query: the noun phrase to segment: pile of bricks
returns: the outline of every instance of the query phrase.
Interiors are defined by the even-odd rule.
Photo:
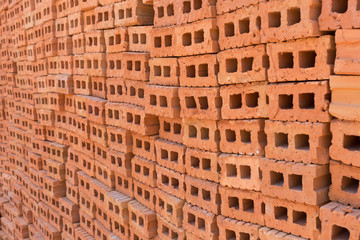
[[[360,86],[359,82],[360,30],[359,2],[348,0],[166,0],[0,0],[0,227],[0,239],[92,240],[205,239],[247,240],[298,239],[360,239],[360,162]]]

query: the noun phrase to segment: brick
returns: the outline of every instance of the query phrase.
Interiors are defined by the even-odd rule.
[[[74,232],[75,238],[79,240],[95,240],[95,238],[90,235],[86,230],[81,227],[79,227],[74,230]]]
[[[110,149],[108,149],[107,154],[106,166],[109,168],[113,168],[115,173],[121,174],[125,176],[131,176],[131,161],[132,157],[131,153],[126,153],[120,152],[116,150]]]
[[[132,159],[131,163],[132,165],[132,177],[143,183],[144,183],[152,187],[156,187],[156,169],[155,171],[156,164],[153,162],[143,158],[136,156]]]
[[[305,238],[302,238],[297,236],[273,229],[267,227],[263,227],[259,229],[259,233],[260,239],[269,240],[274,240],[272,239],[281,240],[285,240],[283,239],[290,240],[305,240]]]
[[[72,56],[59,56],[58,59],[58,73],[61,74],[66,74],[70,75],[74,72],[72,72],[73,68],[73,61]]]
[[[146,25],[153,24],[153,16],[154,12],[152,6],[150,5],[144,5],[142,1],[143,0],[137,0],[133,1],[130,1],[132,2],[127,1],[116,3],[114,4],[115,20],[114,22],[115,26],[125,26],[142,25]]]
[[[65,180],[65,164],[49,159],[45,159],[44,162],[46,166],[47,175],[57,180],[61,181]]]
[[[105,52],[106,48],[104,35],[104,31],[102,30],[97,30],[95,31],[91,31],[87,32],[84,34],[85,42],[85,50],[87,53],[96,52]]]
[[[83,56],[84,55],[74,55],[73,58],[73,72],[74,76],[77,75],[81,75],[85,74],[85,60]],[[86,76],[89,77],[91,76]]]
[[[120,238],[115,235],[115,234],[110,231],[102,224],[99,221],[95,220],[94,223],[95,228],[94,232],[97,233],[93,235],[95,235],[95,240],[108,239],[120,240]]]
[[[199,120],[186,118],[183,120],[184,130],[183,144],[189,147],[210,151],[215,152],[219,151],[220,134],[218,129],[218,125],[217,121],[211,120]]]
[[[149,60],[150,72],[152,73],[149,78],[150,80],[150,84],[158,85],[175,86],[179,86],[179,75],[178,62],[177,58],[153,58]]]
[[[175,31],[175,28],[171,27],[163,27],[161,28],[153,28],[151,33],[152,39],[151,57],[165,57],[176,56],[177,41],[181,40],[177,39],[177,35]]]
[[[241,8],[235,11],[223,14],[217,16],[217,23],[219,30],[219,41],[220,49],[223,50],[227,49],[247,46],[255,44],[259,44],[261,41],[261,25],[262,19],[260,13],[259,5],[251,5],[245,8]],[[226,4],[224,0],[219,1],[221,2],[217,2],[217,6],[222,2]],[[231,1],[232,5],[237,5],[233,0]],[[253,0],[249,2],[258,2],[260,1]]]
[[[184,161],[185,156],[186,146],[185,146],[181,144],[175,143],[162,139],[158,139],[155,141],[156,153],[156,160],[157,164],[181,173],[185,173],[185,159]]]
[[[96,217],[95,215],[96,220],[94,220],[94,222],[95,228],[96,228],[98,224],[102,224],[101,225],[105,231],[105,235],[106,234],[107,230],[111,229],[111,226],[110,219],[106,211],[105,205],[96,205],[98,206],[95,206]],[[99,229],[95,229],[95,235],[94,233],[95,237],[99,232]],[[100,239],[101,239],[98,235],[97,237]]]
[[[95,161],[95,177],[100,181],[107,186],[112,189],[114,189],[115,185],[115,180],[114,171],[106,165],[98,161]]]
[[[329,152],[330,140],[329,123],[313,123],[289,122],[271,121],[267,120],[265,123],[265,132],[267,136],[267,145],[265,148],[266,158],[270,158],[278,160],[284,160],[289,161],[302,162],[306,164],[310,163],[319,164],[327,164],[329,160]]]
[[[330,114],[340,119],[348,120],[353,121],[360,121],[360,113],[357,107],[359,103],[358,95],[360,90],[358,83],[358,78],[355,76],[337,76],[333,75],[335,76],[330,76],[330,85],[332,96],[329,110]]]
[[[81,209],[79,210],[80,222],[80,227],[84,229],[84,230],[92,235],[94,234],[94,218],[86,213],[86,212]],[[76,236],[76,231],[75,234]]]
[[[83,22],[84,17],[82,12],[78,12],[76,13],[75,13],[68,15],[68,17],[69,35],[72,35],[77,34],[83,32],[84,28],[84,20]]]
[[[223,186],[242,189],[245,190],[260,191],[261,185],[261,172],[260,167],[261,159],[260,157],[240,155],[230,154],[226,154],[222,153],[218,159],[218,163],[221,168],[220,183]]]
[[[175,239],[184,240],[185,238],[185,232],[183,228],[179,227],[177,227],[167,221],[159,215],[157,213],[158,235],[161,239],[168,240],[175,238]]]
[[[216,216],[213,214],[190,204],[186,203],[183,208],[184,213],[183,226],[184,230],[193,234],[199,238],[206,239],[218,239],[218,228],[216,224]]]
[[[72,223],[78,222],[79,221],[79,217],[78,212],[79,208],[78,205],[72,202],[68,199],[66,197],[64,198],[60,198],[59,200],[60,204],[61,212],[62,217],[66,219]]]
[[[105,201],[107,205],[108,210],[110,211],[109,214],[118,219],[121,223],[123,223],[127,224],[129,221],[128,204],[131,200],[131,198],[121,193],[116,191],[108,192],[105,196]]]
[[[330,122],[331,117],[328,111],[328,107],[330,103],[330,94],[327,80],[319,82],[294,83],[278,84],[272,84],[268,85],[266,91],[269,98],[269,117],[271,120],[290,121],[295,121],[326,122]]]
[[[123,55],[120,53],[110,53],[106,55],[107,68],[106,75],[109,77],[123,77],[125,69],[124,65],[123,64],[124,60],[121,59],[123,59]]]
[[[83,12],[83,23],[84,21],[83,31],[85,32],[93,30],[96,30],[96,18],[95,14],[94,9],[87,9],[87,10]],[[96,2],[99,0],[86,0],[87,2],[92,1],[96,1]],[[96,4],[95,6],[97,6],[97,3]],[[88,6],[90,6],[89,4]]]
[[[133,80],[148,81],[149,79],[150,70],[148,61],[150,57],[148,53],[123,52],[125,53],[121,53],[122,57],[123,57],[124,61],[123,60],[124,76],[122,77]]]
[[[185,199],[185,175],[166,168],[156,165],[156,175],[157,173],[156,184],[157,188],[158,188],[172,195],[181,199]]]
[[[219,15],[224,14],[222,13],[230,12],[237,9],[242,8],[247,8],[251,5],[255,5],[263,1],[261,0],[252,0],[248,1],[240,0],[242,1],[230,0],[231,1],[225,0],[218,0],[216,6],[218,16]]]
[[[359,199],[359,195],[358,191],[360,176],[360,168],[354,166],[346,165],[336,161],[330,161],[331,184],[330,189],[329,196],[330,200],[340,202],[340,203],[349,205],[353,207],[360,208]]]
[[[84,0],[80,1],[80,7],[82,11],[85,11],[93,9],[99,5],[99,0]]]
[[[114,28],[114,5],[112,4],[111,4],[104,6],[100,6],[96,7],[94,11],[96,18],[96,28],[99,29],[105,29]]]
[[[81,95],[91,95],[92,91],[91,80],[90,76],[78,75],[73,75],[74,89],[74,94]]]
[[[316,239],[320,236],[319,223],[319,207],[317,206],[303,205],[305,204],[291,202],[274,198],[264,197],[265,206],[266,209],[264,217],[265,217],[265,222],[267,227],[272,228],[305,238]]]
[[[106,101],[100,98],[89,96],[84,96],[84,98],[86,102],[86,109],[84,110],[87,110],[87,118],[91,121],[95,123],[101,124],[105,124],[105,105]]]
[[[116,171],[115,174],[115,190],[125,194],[130,197],[133,197],[133,181],[131,177],[129,177],[119,174]]]
[[[145,236],[149,238],[154,237],[156,234],[157,228],[156,213],[148,209],[135,200],[133,200],[129,202],[129,204],[130,226],[140,232]]]
[[[355,75],[359,75],[360,73],[357,69],[357,50],[354,46],[358,40],[357,33],[359,32],[355,30],[342,29],[336,30],[335,39],[337,51],[334,68],[334,72],[337,74]]]
[[[266,52],[265,45],[261,44],[262,45],[250,46],[243,48],[235,49],[231,49],[223,51],[217,54],[219,65],[219,69],[218,80],[219,84],[231,84],[252,82],[267,81],[267,71],[269,67],[269,61]]]
[[[104,77],[99,77],[93,76],[95,77],[91,77],[92,89],[92,94],[94,97],[98,97],[104,99],[106,99],[106,78]]]
[[[264,155],[264,148],[266,144],[266,139],[264,131],[264,121],[259,119],[257,120],[227,120],[219,121],[220,141],[220,148],[221,152],[253,155]]]
[[[145,88],[145,100],[146,98],[145,107],[145,113],[149,114],[171,118],[178,118],[180,115],[180,102],[178,92],[178,87],[172,87],[153,85],[146,85]]]
[[[265,206],[263,202],[263,196],[258,192],[249,191],[237,189],[230,188],[219,186],[219,192],[221,196],[222,200],[221,209],[221,214],[224,216],[247,222],[255,223],[260,225],[264,225],[264,218]]]
[[[104,34],[106,46],[106,52],[109,53],[120,52],[124,52],[129,50],[129,40],[128,29],[125,27],[118,27],[114,29],[104,30]]]
[[[164,1],[155,1],[153,2],[154,10],[154,23],[153,21],[154,27],[156,27],[173,26],[177,24],[177,18],[179,13],[180,13],[177,9],[177,8],[181,8],[180,2],[174,2],[170,0],[166,0]]]
[[[106,72],[106,57],[104,53],[86,53],[88,54],[84,54],[85,62],[85,70],[88,71],[88,75],[93,76],[105,76]]]
[[[224,86],[220,87],[220,94],[222,101],[221,113],[222,119],[237,119],[260,118],[267,118],[268,116],[269,104],[269,99],[267,91],[267,85],[262,83],[254,83],[252,84],[240,84]]]
[[[132,137],[130,132],[124,129],[116,127],[108,126],[106,127],[108,139],[108,144],[109,148],[126,153],[127,153],[131,152],[132,146]]]
[[[68,18],[66,17],[62,17],[64,18],[59,18],[55,19],[55,23],[54,21],[55,27],[55,36],[56,38],[63,37],[67,37],[69,34],[69,25]]]
[[[227,218],[223,216],[219,215],[218,217],[217,215],[217,223],[219,230],[219,239],[229,239],[227,238],[241,239],[243,238],[251,240],[259,239],[259,229],[262,227],[259,225],[245,222],[236,220],[231,218]]]
[[[318,238],[322,240],[332,238],[342,238],[355,239],[360,236],[359,229],[359,221],[360,209],[351,209],[349,212],[347,206],[336,202],[330,202],[320,208],[320,219],[322,223],[321,225],[323,230]]]
[[[129,44],[129,51],[132,52],[150,52],[151,46],[151,38],[150,34],[151,32],[152,26],[133,26],[128,28]]]
[[[179,58],[180,78],[180,85],[187,87],[213,87],[218,86],[217,75],[219,70],[219,66],[217,60],[217,56],[214,54],[207,55],[203,55]]]
[[[152,211],[155,211],[155,203],[156,199],[155,194],[155,188],[149,186],[145,184],[135,180],[133,181],[134,191],[134,198],[140,203]]]
[[[152,136],[146,136],[135,133],[132,133],[132,150],[133,154],[141,157],[151,161],[156,162],[156,158],[155,143],[159,137],[159,136],[156,135]]]
[[[275,82],[307,80],[309,79],[316,80],[328,79],[333,71],[333,65],[335,58],[335,47],[334,38],[331,36],[321,36],[323,37],[303,39],[281,43],[267,44],[267,51],[270,61],[270,66],[268,72],[268,78],[269,82]]]
[[[159,137],[173,142],[180,143],[180,145],[183,141],[183,126],[182,128],[183,123],[181,118],[171,118],[159,117]]]

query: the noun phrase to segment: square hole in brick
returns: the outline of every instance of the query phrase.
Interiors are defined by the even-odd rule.
[[[225,33],[225,37],[231,37],[235,35],[234,24],[233,22],[228,22],[230,23],[225,23],[224,27]]]
[[[239,20],[239,28],[240,34],[249,33],[250,31],[250,23],[249,18],[244,18],[246,19]]]
[[[233,208],[237,210],[239,209],[239,199],[236,197],[228,197],[228,204],[229,208]]]
[[[244,143],[251,144],[251,133],[250,131],[242,130],[240,132],[241,142]]]
[[[210,191],[204,190],[206,189],[202,189],[202,196],[203,200],[207,201],[211,201],[211,198]]]
[[[193,226],[195,225],[195,215],[190,213],[189,212],[187,217],[188,219],[188,223]]]
[[[302,109],[314,109],[315,101],[315,97],[314,93],[302,93],[304,94],[299,94],[299,107]]]
[[[275,133],[274,140],[275,138],[275,147],[279,147],[286,148],[287,150],[288,146],[288,134],[282,133]]]
[[[238,71],[238,60],[235,58],[231,58],[233,59],[226,59],[226,69],[227,73],[233,73]]]
[[[178,161],[178,157],[179,159],[178,154],[179,153],[172,151],[170,153],[170,161],[173,162],[177,163]]]
[[[164,96],[160,96],[160,100],[159,98],[160,102],[160,107],[167,107],[168,106],[167,103],[167,98]]]
[[[194,10],[200,10],[198,9],[202,8],[202,0],[194,0]]]
[[[198,194],[198,190],[200,190],[196,187],[192,186],[190,188],[190,192],[192,196],[196,196],[197,198]]]
[[[287,208],[279,206],[278,207],[274,207],[274,211],[275,219],[279,220],[283,220],[287,221],[288,219],[288,212]]]
[[[151,93],[150,98],[150,105],[155,106],[157,105],[157,100],[156,95],[152,95]]]
[[[170,75],[171,71],[170,66],[165,66],[163,67],[164,77],[170,77]]]
[[[236,240],[236,233],[234,231],[227,229],[225,229],[225,239],[228,240]]]
[[[126,16],[127,18],[131,18],[132,16],[132,8],[127,8],[126,11]]]
[[[332,12],[341,13],[345,13],[348,9],[348,0],[332,0],[332,6],[331,10]]]
[[[194,109],[197,108],[197,105],[194,97],[192,96],[190,97],[185,97],[185,100],[186,108],[190,108]]]
[[[245,72],[252,71],[253,67],[253,62],[254,58],[252,57],[248,57],[246,58],[242,58],[241,61],[242,68],[242,72]]]
[[[273,171],[270,171],[270,184],[276,186],[278,186],[282,187],[284,183],[284,178],[282,173]]]
[[[189,13],[191,10],[191,2],[189,1],[184,1],[183,4],[183,13]]]
[[[238,109],[242,107],[242,95],[240,94],[234,94],[229,96],[229,105],[230,109]]]
[[[309,139],[309,135],[303,134],[299,134],[295,135],[295,149],[302,150],[306,150],[307,152],[310,148]]]
[[[316,53],[315,51],[300,51],[299,54],[299,67],[302,68],[311,68],[315,67],[316,59],[317,54]]]
[[[292,68],[294,67],[294,63],[293,54],[292,52],[283,52],[278,54],[279,66],[280,69]]]
[[[167,7],[167,16],[174,16],[174,5],[173,4],[169,4]]]
[[[281,26],[281,13],[279,12],[272,12],[268,13],[268,27],[271,28],[277,28]]]
[[[182,42],[183,46],[190,46],[192,44],[191,33],[187,33],[183,34],[182,38]]]
[[[243,199],[242,201],[242,205],[243,211],[250,212],[252,212],[253,214],[254,210],[254,201],[251,199]]]
[[[291,173],[288,177],[288,180],[289,188],[293,190],[301,191],[303,190],[302,175],[292,174]]]
[[[201,134],[201,140],[209,140],[209,129],[207,128],[203,128],[203,126],[200,130]]]
[[[200,31],[195,31],[194,36],[194,42],[196,43],[200,43],[204,42],[204,31],[202,30],[198,30]]]
[[[240,165],[240,175],[241,179],[250,179],[251,177],[251,170],[250,166],[244,165]]]
[[[176,135],[181,134],[181,128],[182,130],[181,124],[179,124],[175,123],[174,126],[174,134],[178,134]]]
[[[191,155],[190,161],[191,167],[198,169],[199,169],[200,163],[200,159],[196,157],[192,156]]]
[[[174,189],[178,189],[179,187],[179,180],[175,178],[171,178],[171,184]]]
[[[259,93],[257,92],[253,92],[255,93],[249,93],[245,95],[245,99],[246,105],[247,107],[252,108],[258,107],[258,105]]]
[[[161,44],[162,46],[161,41],[161,37],[154,37],[154,47],[157,48],[161,48]]]
[[[229,177],[237,177],[237,169],[235,164],[226,164],[226,176]]]
[[[236,135],[235,131],[234,131],[230,129],[226,129],[225,132],[227,142],[235,142],[236,140]]]
[[[293,107],[293,95],[280,94],[279,97],[278,102],[280,110],[281,109],[292,109]]]
[[[301,19],[301,13],[300,8],[291,8],[287,10],[287,25],[289,26],[293,25],[297,23],[300,23]]]
[[[212,170],[211,169],[211,160],[207,158],[202,158],[202,169],[208,171]]]
[[[191,66],[186,66],[186,76],[189,78],[195,78],[196,76],[196,72],[195,65],[189,65]]]
[[[208,77],[208,64],[200,64],[199,66],[198,73],[199,77]]]
[[[293,223],[303,226],[306,226],[307,222],[307,215],[306,213],[301,211],[297,211],[293,210]]]
[[[195,126],[191,125],[189,125],[189,138],[197,138],[197,130]]]
[[[334,240],[345,240],[350,239],[350,233],[348,229],[337,225],[333,225],[332,227],[331,234],[331,239]]]
[[[344,148],[351,151],[359,151],[360,149],[360,136],[352,135],[348,135],[344,134],[343,144],[343,148]]]
[[[204,231],[205,231],[205,220],[202,218],[198,218],[198,229]]]
[[[205,110],[209,109],[208,108],[208,98],[206,97],[199,97],[198,100],[200,105],[200,109]]]
[[[343,176],[342,179],[341,185],[341,189],[346,192],[354,194],[358,192],[359,184],[359,180],[351,177]]]

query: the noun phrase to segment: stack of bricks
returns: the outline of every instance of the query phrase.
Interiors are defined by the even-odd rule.
[[[360,197],[359,193],[360,165],[357,160],[360,156],[360,86],[357,82],[359,57],[360,27],[357,4],[353,1],[332,0],[116,0],[0,0],[0,239],[63,240],[130,240],[261,239],[360,239]]]

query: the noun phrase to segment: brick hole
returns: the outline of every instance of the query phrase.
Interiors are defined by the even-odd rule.
[[[343,147],[344,148],[351,151],[359,151],[360,149],[360,136],[350,135],[348,135],[344,134]]]
[[[144,221],[142,217],[139,217],[139,224],[142,228],[144,225]]]
[[[142,44],[146,44],[147,40],[146,38],[146,34],[140,34],[140,43]]]
[[[161,96],[159,97],[160,103],[160,107],[167,107],[168,106],[167,103],[167,98],[165,96]]]
[[[191,5],[190,1],[184,1],[183,4],[183,11],[184,15],[185,13],[189,13],[191,10]]]
[[[171,71],[170,66],[164,66],[163,69],[164,75],[163,73],[164,77],[170,77],[170,75]]]
[[[132,71],[133,67],[133,65],[132,61],[127,61],[127,69],[131,71]]]
[[[245,72],[252,71],[253,67],[253,62],[254,58],[252,57],[248,57],[250,58],[242,58],[241,60],[242,72]]]
[[[238,71],[238,60],[235,58],[231,58],[233,59],[226,59],[226,69],[227,73],[233,73]]]
[[[138,34],[133,34],[133,43],[137,44],[139,42],[139,38]]]
[[[225,133],[227,142],[235,142],[236,140],[236,135],[235,131],[234,131],[230,129],[226,129]]]
[[[270,171],[270,184],[276,186],[280,186],[282,187],[284,183],[284,178],[282,173],[273,171]]]
[[[212,170],[211,169],[211,160],[207,158],[202,158],[202,169],[208,171]]]
[[[155,106],[157,105],[157,100],[156,95],[150,95],[150,105]]]
[[[162,183],[163,184],[168,186],[169,184],[169,177],[164,175],[161,175],[161,179]]]
[[[238,109],[242,107],[242,95],[240,94],[234,94],[229,96],[229,105],[230,109]]]
[[[173,4],[169,4],[167,7],[167,16],[174,16],[174,5]]]
[[[162,46],[161,41],[161,37],[155,37],[154,40],[154,47],[157,48],[161,48],[161,44]]]
[[[242,207],[243,211],[250,212],[252,212],[253,214],[254,210],[254,201],[251,199],[243,199],[242,202]]]
[[[196,74],[195,65],[189,65],[191,66],[186,66],[186,74],[188,78],[195,78],[196,76]]]
[[[140,173],[140,165],[136,164],[135,165],[135,169],[134,169],[136,173]]]
[[[197,138],[197,130],[195,126],[191,125],[189,127],[189,138]]]
[[[169,47],[172,46],[172,36],[170,35],[166,35],[165,38],[165,47]]]
[[[201,140],[209,140],[209,129],[207,128],[202,127],[200,130],[201,136]]]
[[[198,72],[199,72],[198,76],[199,74],[199,77],[208,77],[208,64],[200,64],[199,67]]]
[[[198,169],[199,169],[200,163],[200,159],[196,157],[192,156],[191,156],[190,160],[191,164],[191,167]]]
[[[237,169],[235,164],[226,164],[226,176],[229,177],[237,177]]]
[[[132,9],[131,8],[127,8],[126,11],[126,16],[127,18],[131,18],[132,16]]]
[[[164,160],[168,160],[168,151],[164,149],[161,149],[161,159]]]
[[[295,136],[295,149],[302,150],[308,150],[310,149],[309,136],[310,135],[302,134],[298,134],[296,135]]]
[[[354,194],[358,192],[359,184],[359,180],[354,178],[350,177],[343,176],[342,178],[341,189],[346,192],[348,192]]]
[[[244,165],[240,165],[240,175],[241,179],[250,179],[251,177],[251,170],[250,166]]]
[[[175,178],[171,178],[171,184],[173,188],[178,189],[179,187],[179,180]]]
[[[160,197],[159,200],[159,205],[158,206],[163,209],[165,208],[164,205],[165,207],[165,203]]]
[[[239,209],[239,199],[236,197],[228,197],[228,204],[229,208],[233,208],[237,210]]]
[[[279,108],[282,109],[292,109],[293,107],[293,95],[289,95],[281,94],[279,96]]]
[[[137,194],[140,196],[142,196],[142,190],[139,186],[137,189]]]
[[[161,66],[154,66],[154,76],[161,76],[162,71]]]
[[[348,9],[348,0],[332,0],[332,7],[331,11],[333,12],[340,13],[345,13]]]
[[[272,13],[268,13],[268,24],[269,28],[277,28],[281,26],[281,13],[279,12],[270,12]]]
[[[302,175],[292,174],[291,173],[288,177],[288,180],[289,188],[293,190],[302,191],[303,189]]]
[[[132,123],[133,121],[133,115],[131,113],[127,113],[127,121],[128,123]]]
[[[171,124],[165,121],[164,120],[163,126],[163,130],[166,132],[170,132],[171,130]]]
[[[179,159],[178,154],[179,153],[172,151],[170,153],[170,161],[173,162],[177,163],[178,161],[178,157]]]
[[[141,120],[140,119],[140,115],[135,115],[135,119],[134,123],[137,125],[140,125]]]
[[[275,138],[275,147],[279,147],[286,148],[287,150],[288,146],[288,134],[282,133],[275,133],[274,140]]]
[[[164,7],[158,7],[158,18],[160,18],[164,17]]]
[[[331,236],[331,240],[345,240],[350,239],[350,234],[349,230],[343,227],[341,227],[337,225],[333,225],[332,228]]]
[[[200,31],[195,31],[194,36],[194,42],[196,43],[200,43],[204,42],[204,31],[202,30],[198,30]]]
[[[236,234],[235,232],[231,230],[225,229],[225,239],[228,240],[236,240]]]
[[[202,0],[194,0],[194,10],[198,10],[198,9],[202,8]]]
[[[207,201],[211,201],[211,196],[210,191],[209,191],[202,189],[202,196],[203,200]]]
[[[167,204],[166,207],[166,211],[171,214],[173,213],[173,207],[169,204]]]
[[[205,220],[202,218],[198,218],[198,229],[204,231],[206,230],[205,225]]]
[[[297,211],[293,210],[293,223],[303,226],[306,226],[307,222],[307,215],[306,213],[301,211]]]
[[[299,67],[302,68],[311,68],[315,67],[316,59],[317,54],[316,53],[315,51],[300,51],[299,54]]]
[[[314,109],[315,105],[315,97],[314,93],[302,93],[304,94],[299,94],[299,107],[302,109]]]
[[[274,207],[274,213],[275,219],[279,220],[283,220],[287,221],[288,219],[288,212],[287,208],[283,207]]]
[[[192,44],[191,33],[187,33],[183,34],[182,38],[182,42],[183,46],[190,46]]]
[[[141,62],[139,61],[135,61],[135,71],[141,71]]]
[[[299,8],[291,8],[287,10],[287,25],[289,26],[293,25],[297,23],[300,23],[301,19],[301,12]]]
[[[204,110],[208,109],[208,98],[206,97],[199,97],[198,99],[200,107],[200,109]]]
[[[174,134],[178,134],[176,135],[181,134],[181,127],[182,129],[181,124],[175,123],[174,126]]]
[[[119,85],[118,87],[117,85],[117,93],[120,95],[124,94],[123,93],[122,88],[123,87]]]
[[[356,10],[359,11],[360,9],[360,0],[357,0],[356,6]]]
[[[327,64],[334,64],[336,56],[336,50],[327,50]]]
[[[143,175],[145,176],[149,176],[149,172],[150,172],[149,168],[145,167],[143,169]]]
[[[244,143],[251,144],[251,133],[250,131],[242,130],[241,129],[240,134],[241,142]]]
[[[245,95],[245,100],[247,107],[252,108],[258,107],[258,105],[259,93],[257,92],[253,93],[250,93]]]
[[[121,69],[121,60],[116,60],[116,69]]]
[[[225,33],[225,37],[231,37],[235,35],[235,30],[234,23],[232,22],[228,22],[230,23],[226,23],[224,27]]]
[[[283,52],[278,54],[279,63],[279,67],[280,69],[293,68],[294,66],[293,53],[291,52]]]
[[[144,89],[140,88],[139,90],[138,88],[138,97],[140,98],[144,98]]]
[[[194,97],[192,96],[190,97],[185,97],[185,100],[186,108],[197,108],[197,105]]]
[[[239,21],[239,28],[240,34],[247,33],[251,32],[250,31],[250,22],[249,18],[246,18]]]

